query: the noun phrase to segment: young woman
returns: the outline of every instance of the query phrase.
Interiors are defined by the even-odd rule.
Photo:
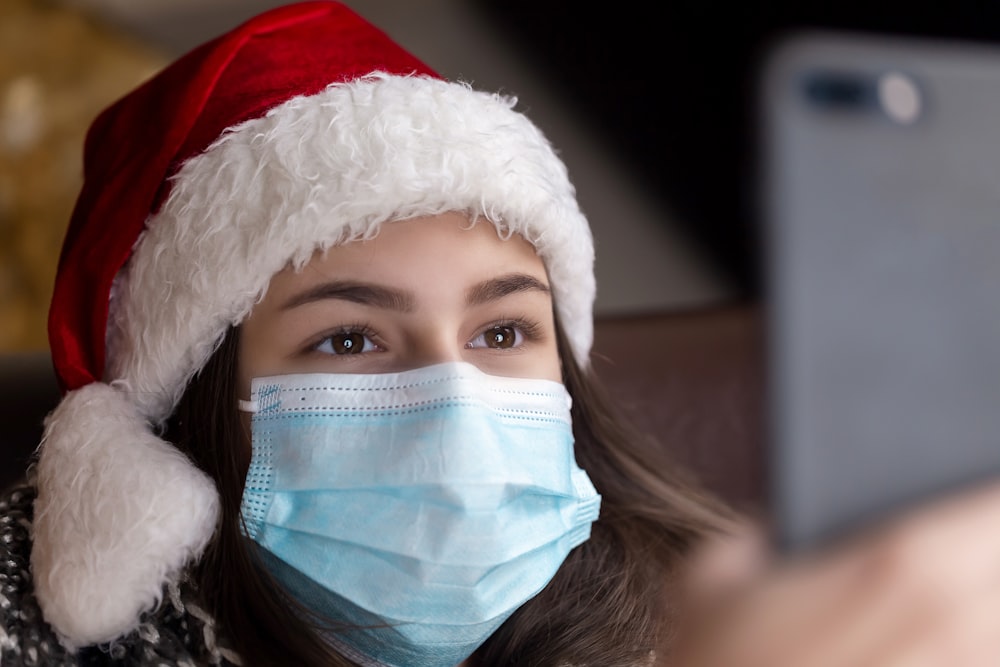
[[[467,664],[642,664],[651,660],[667,616],[669,574],[695,538],[718,522],[711,504],[678,482],[652,475],[633,439],[619,431],[587,381],[594,289],[592,240],[563,165],[537,129],[506,100],[442,79],[339,3],[290,5],[262,15],[179,60],[97,118],[85,147],[86,180],[67,236],[52,307],[52,357],[67,394],[48,422],[37,471],[30,587],[52,637],[43,644],[70,660],[241,662],[245,664],[345,664],[445,667]]]
[[[941,547],[934,557],[947,576],[926,576],[921,542],[951,532],[960,540],[998,514],[996,498],[973,498],[903,524],[896,538],[870,539],[824,559],[753,580],[723,603],[706,593],[703,542],[731,525],[724,511],[673,476],[645,465],[636,437],[621,426],[588,375],[594,289],[592,239],[562,164],[536,128],[504,99],[443,80],[340,4],[316,1],[272,10],[189,54],[101,115],[87,137],[84,184],[61,258],[51,317],[52,356],[67,395],[49,418],[33,482],[4,500],[0,656],[5,664],[171,664],[469,666],[504,665],[811,665],[932,664],[948,640],[977,659],[995,633],[997,544],[980,537],[975,559]],[[950,635],[942,584],[975,632]]]

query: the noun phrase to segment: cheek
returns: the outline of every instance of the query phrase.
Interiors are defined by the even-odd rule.
[[[556,344],[553,342],[551,352],[548,356],[548,360],[545,366],[545,372],[544,379],[546,379],[561,383],[563,380],[563,365]]]

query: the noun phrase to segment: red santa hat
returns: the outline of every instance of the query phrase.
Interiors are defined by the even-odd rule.
[[[204,550],[216,526],[219,502],[213,482],[156,433],[230,326],[240,324],[264,293],[272,276],[288,265],[303,266],[316,250],[375,235],[383,222],[458,210],[493,223],[501,234],[521,234],[533,244],[547,268],[558,313],[577,361],[586,367],[592,338],[593,243],[563,164],[534,124],[512,109],[514,101],[444,80],[344,6],[324,1],[285,6],[262,15],[188,54],[101,114],[88,133],[85,149],[85,179],[61,255],[50,317],[50,341],[55,367],[66,396],[47,421],[37,469],[38,492],[32,562],[38,598],[45,616],[69,647],[113,640],[136,626],[140,613],[157,603],[164,583]]]

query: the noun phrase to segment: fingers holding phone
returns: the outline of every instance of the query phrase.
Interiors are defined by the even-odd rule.
[[[1000,531],[987,529],[1000,524],[1000,484],[939,501],[819,552],[799,556],[791,561],[774,561],[770,569],[708,604],[691,606],[692,612],[664,664],[698,667],[992,667],[1000,654]]]

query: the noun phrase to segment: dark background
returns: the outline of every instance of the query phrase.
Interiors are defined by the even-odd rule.
[[[752,198],[756,165],[754,137],[754,85],[757,68],[769,45],[785,34],[802,29],[823,29],[990,42],[1000,41],[1000,2],[942,1],[933,6],[918,3],[880,0],[827,3],[782,1],[733,3],[680,1],[588,4],[540,0],[476,0],[483,10],[522,48],[600,132],[627,154],[638,179],[665,202],[685,226],[690,236],[737,286],[743,296],[756,297],[761,285]]]

